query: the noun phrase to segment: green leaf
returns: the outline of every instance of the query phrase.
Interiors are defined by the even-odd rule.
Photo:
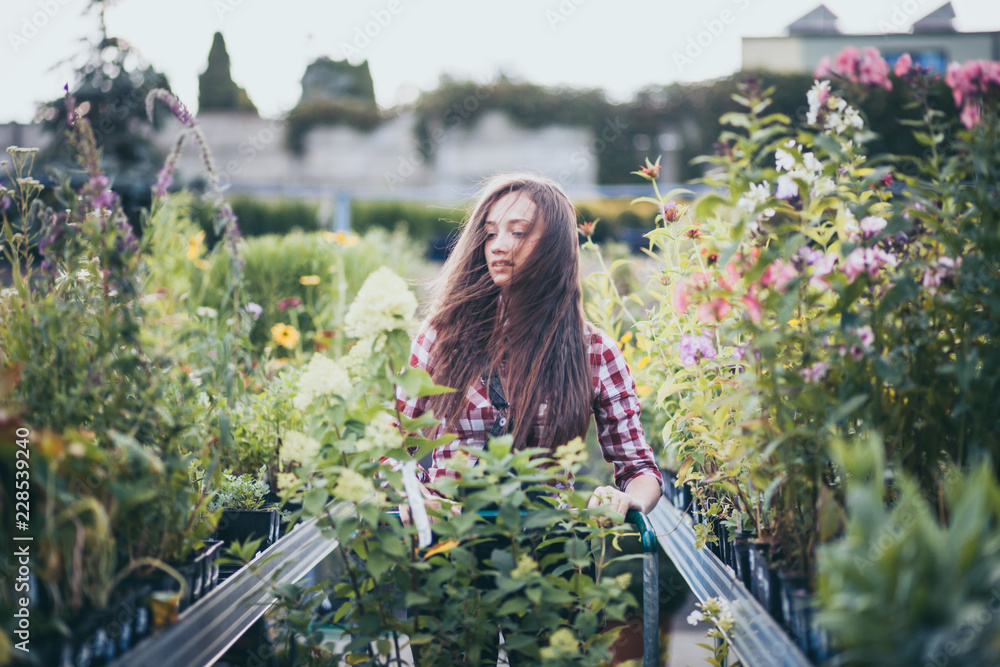
[[[303,498],[303,507],[307,514],[314,516],[321,514],[326,504],[328,496],[327,491],[321,488],[315,488],[308,491]]]

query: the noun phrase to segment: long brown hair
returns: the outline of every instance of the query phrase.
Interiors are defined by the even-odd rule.
[[[484,369],[501,373],[516,445],[552,448],[588,431],[592,407],[592,384],[582,303],[575,210],[563,190],[551,180],[531,174],[500,175],[486,182],[437,283],[429,319],[436,332],[434,382],[459,389],[455,392],[431,397],[431,408],[453,429],[463,409],[467,387],[479,381]],[[490,278],[485,251],[487,217],[498,200],[514,191],[528,197],[536,204],[536,225],[542,225],[542,233],[530,256],[519,262],[509,282],[501,288]],[[546,404],[541,442],[534,441],[533,430],[541,405]]]

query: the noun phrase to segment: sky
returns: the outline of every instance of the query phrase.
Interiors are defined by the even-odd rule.
[[[780,36],[787,25],[820,4],[813,0],[387,0],[118,0],[106,13],[109,34],[128,40],[151,65],[167,75],[173,89],[190,108],[197,108],[198,75],[204,71],[214,32],[219,31],[225,36],[235,82],[244,87],[264,117],[277,117],[294,106],[301,92],[301,78],[307,65],[319,56],[370,62],[377,102],[384,107],[412,102],[421,91],[434,89],[441,75],[486,82],[502,71],[515,78],[545,85],[604,89],[613,101],[627,100],[644,87],[680,81],[699,81],[727,75],[740,68],[742,36]],[[39,103],[60,97],[62,86],[73,79],[73,59],[85,51],[83,40],[97,34],[97,13],[84,11],[88,0],[0,0],[0,122],[31,122]],[[844,32],[880,33],[903,16],[912,22],[943,4],[941,0],[826,0]],[[1000,30],[1000,3],[995,0],[953,0],[958,31]],[[693,60],[683,57],[690,41],[704,31],[700,41],[707,45]]]

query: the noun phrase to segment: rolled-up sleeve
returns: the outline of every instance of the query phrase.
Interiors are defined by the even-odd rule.
[[[636,392],[636,385],[626,361],[615,341],[605,334],[597,333],[591,339],[591,362],[596,379],[594,410],[597,435],[604,459],[613,464],[616,486],[622,490],[634,478],[640,475],[654,476],[662,485],[662,476],[654,459],[652,450],[646,442],[643,429],[640,422],[640,406]]]
[[[411,340],[409,366],[432,372],[431,352],[436,337],[436,333],[426,320],[420,326],[416,336]],[[413,419],[419,417],[427,411],[428,407],[429,397],[408,397],[400,385],[396,385],[396,392],[397,407],[403,416]],[[419,477],[421,481],[426,483],[430,479],[427,472],[418,461]],[[394,467],[399,467],[400,462],[387,458],[382,461]]]

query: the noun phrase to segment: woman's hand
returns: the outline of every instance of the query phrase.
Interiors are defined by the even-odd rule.
[[[611,511],[624,516],[629,509],[643,509],[633,497],[626,493],[611,486],[600,486],[595,489],[588,503],[588,509],[592,509],[600,506],[607,506]],[[606,525],[609,521],[604,517],[602,517],[602,523]]]
[[[647,515],[656,505],[662,495],[662,490],[656,476],[642,474],[633,478],[626,484],[626,490],[622,491],[610,486],[601,486],[595,489],[588,503],[588,510],[602,505],[607,506],[614,512],[624,516],[629,509],[637,509]]]
[[[431,492],[423,483],[419,483],[421,494],[424,499],[425,507],[441,511],[442,506],[449,505],[452,514],[461,514],[463,508],[459,504],[436,495]],[[409,504],[403,504],[399,506],[399,515],[403,525],[409,525],[411,521]],[[429,519],[432,523],[438,519],[433,516],[429,516]]]

